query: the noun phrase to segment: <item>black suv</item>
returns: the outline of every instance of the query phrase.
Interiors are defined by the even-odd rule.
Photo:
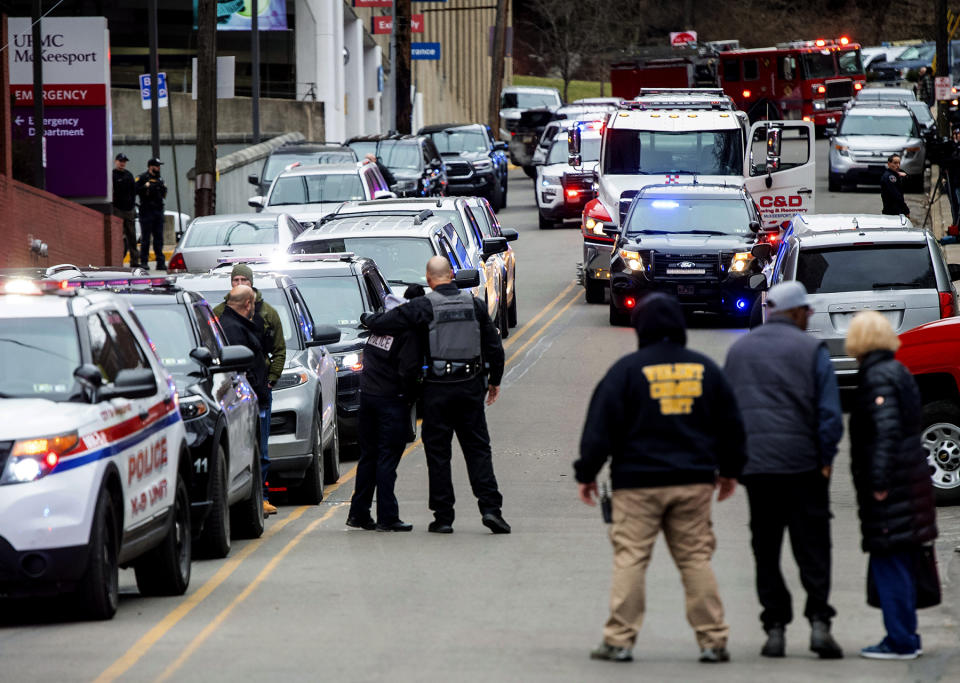
[[[616,239],[611,261],[610,323],[616,325],[626,324],[640,297],[653,290],[674,295],[686,310],[715,312],[746,320],[757,295],[749,286],[750,276],[760,272],[761,266],[751,253],[752,246],[768,236],[760,231],[759,212],[750,194],[742,187],[707,184],[668,184],[648,186],[639,191],[632,201],[619,231],[613,226],[603,229]]]
[[[273,151],[266,159],[260,176],[253,174],[248,175],[248,182],[257,188],[257,195],[266,196],[274,179],[288,166],[293,163],[298,162],[302,165],[333,164],[356,163],[358,159],[355,151],[348,147],[339,143],[302,141],[285,144]]]
[[[361,158],[367,154],[374,154],[394,177],[389,189],[399,197],[445,196],[447,192],[448,180],[445,166],[441,156],[430,137],[421,135],[357,136],[346,143]]]
[[[419,129],[419,134],[429,136],[442,156],[446,167],[448,182],[448,195],[484,196],[497,212],[507,205],[507,180],[508,166],[507,143],[493,140],[488,126],[481,124],[436,124]]]

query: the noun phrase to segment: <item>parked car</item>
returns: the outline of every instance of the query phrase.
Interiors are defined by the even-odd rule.
[[[929,231],[916,229],[905,216],[823,214],[795,216],[786,230],[775,257],[764,269],[765,279],[770,285],[789,280],[798,280],[807,288],[813,310],[808,331],[826,343],[841,388],[855,386],[858,369],[856,360],[846,355],[845,340],[850,321],[861,310],[874,310],[884,315],[899,334],[925,323],[957,315],[957,297],[941,246]],[[765,303],[765,292],[755,313],[760,314]]]
[[[301,223],[308,224],[320,220],[323,216],[336,210],[341,203],[352,200],[367,200],[394,197],[376,164],[364,160],[355,164],[338,164],[307,166],[296,165],[280,174],[273,183],[267,196],[253,197],[248,201],[249,205],[267,213],[288,213]]]
[[[545,163],[550,149],[559,134],[565,133],[574,126],[579,125],[583,131],[591,130],[600,131],[603,126],[606,116],[594,118],[588,115],[581,119],[559,119],[548,123],[544,129],[533,155],[533,166],[539,166]]]
[[[936,54],[936,42],[927,42],[919,45],[910,46],[900,53],[894,61],[874,62],[869,70],[872,77],[879,82],[894,85],[904,82],[911,70],[916,70],[921,66],[930,66]]]
[[[214,215],[196,218],[189,226],[169,259],[168,273],[189,272],[205,272],[217,266],[220,259],[228,258],[265,256],[285,252],[290,243],[304,230],[304,226],[286,213],[264,213],[260,214],[240,214]]]
[[[525,173],[531,178],[535,175],[532,164],[533,150],[546,124],[554,118],[553,111],[562,105],[558,89],[553,88],[526,86],[508,86],[501,91],[500,106],[500,137],[508,142],[511,162],[515,165],[524,168]]]
[[[537,167],[537,174],[535,182],[535,197],[538,210],[538,225],[541,230],[551,228],[567,219],[580,219],[587,203],[596,197],[595,172],[600,159],[601,137],[599,131],[585,127],[581,135],[581,150],[582,164],[575,168],[568,165],[568,145],[566,132],[558,133],[552,142],[543,165]]]
[[[848,103],[847,107],[853,106],[854,103],[861,103],[869,101],[896,102],[904,102],[917,101],[916,94],[912,88],[880,87],[868,87],[859,91],[855,98]]]
[[[346,143],[360,155],[373,154],[387,167],[394,177],[394,181],[389,189],[400,197],[414,197],[443,196],[447,193],[448,179],[443,159],[429,136],[422,135],[361,136],[350,140]]]
[[[266,195],[274,179],[284,170],[293,163],[304,165],[345,164],[356,163],[358,159],[356,153],[348,147],[339,143],[329,142],[319,142],[300,141],[285,144],[273,151],[264,162],[260,175],[252,174],[248,176],[248,182],[257,188],[257,195]]]
[[[506,302],[508,328],[515,328],[518,323],[518,310],[516,288],[516,258],[515,253],[509,243],[518,240],[519,234],[516,230],[502,227],[493,209],[484,197],[467,197],[467,203],[476,219],[484,239],[494,237],[504,237],[507,241],[507,249],[496,256],[500,264],[503,287],[502,301]]]
[[[430,137],[443,159],[446,169],[448,183],[447,195],[484,196],[497,211],[507,206],[508,179],[507,143],[493,140],[488,127],[481,124],[437,124],[422,128],[418,134]]]
[[[334,359],[325,346],[340,341],[340,329],[314,323],[302,294],[290,278],[282,274],[264,273],[256,279],[255,286],[280,317],[286,345],[286,362],[282,375],[273,388],[270,434],[268,444],[270,463],[268,475],[270,491],[289,492],[299,501],[306,504],[317,504],[322,500],[324,484],[334,483],[339,477],[339,445],[336,404],[336,371]],[[200,293],[212,304],[219,303],[231,289],[229,263],[211,274],[179,276],[176,283],[183,288]]]

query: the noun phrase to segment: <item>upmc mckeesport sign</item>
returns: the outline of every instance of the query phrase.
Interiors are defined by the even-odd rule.
[[[44,113],[47,190],[62,197],[109,200],[112,147],[110,138],[109,39],[106,19],[102,17],[72,17],[68,18],[46,18],[41,21]],[[13,137],[17,140],[29,139],[37,133],[33,117],[33,54],[30,18],[9,18],[8,23],[7,49],[10,77],[10,93],[14,100],[13,115]]]

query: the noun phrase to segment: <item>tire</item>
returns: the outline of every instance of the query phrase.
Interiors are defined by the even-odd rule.
[[[501,295],[498,304],[498,327],[502,339],[509,337],[509,329],[508,313],[506,305],[507,298],[506,297],[505,291],[501,291]]]
[[[332,484],[338,481],[340,477],[340,457],[339,434],[339,427],[335,424],[331,444],[323,452],[324,461],[323,474],[323,480],[326,485]]]
[[[501,196],[501,201],[499,209],[507,208],[508,184],[508,180],[505,174],[501,185],[502,189]]]
[[[960,407],[950,401],[934,401],[923,406],[923,429],[921,439],[930,466],[937,505],[955,505],[960,503]]]
[[[603,281],[592,279],[587,277],[585,281],[585,299],[587,303],[594,304],[600,304],[604,303],[605,293],[606,287]]]
[[[534,179],[536,176],[536,166],[531,165],[529,166],[522,166],[524,172],[529,178]]]
[[[104,487],[101,491],[95,510],[90,538],[90,553],[87,567],[80,581],[77,592],[82,612],[91,619],[100,620],[112,619],[118,607],[118,571],[119,531],[114,503],[108,491]]]
[[[611,298],[609,306],[609,321],[611,326],[625,326],[629,324],[629,315],[621,312],[615,307]]]
[[[831,171],[828,171],[828,191],[837,193],[842,192],[842,184],[839,176]]]
[[[540,230],[550,229],[554,228],[556,224],[553,220],[545,218],[542,213],[538,213],[538,226]]]
[[[224,558],[229,554],[231,547],[231,517],[228,505],[227,476],[227,463],[222,444],[218,444],[216,453],[212,496],[212,507],[197,542],[198,554],[210,558]]]
[[[324,474],[324,456],[322,452],[322,432],[319,414],[316,421],[312,449],[312,460],[306,471],[302,482],[296,490],[296,498],[301,504],[316,505],[323,500]]]
[[[504,206],[503,193],[503,187],[497,179],[495,182],[495,189],[491,190],[487,197],[488,201],[495,212],[499,211]]]
[[[187,489],[182,477],[178,474],[176,480],[172,513],[173,517],[167,535],[159,545],[142,556],[134,564],[137,586],[143,596],[181,595],[188,589],[190,579],[191,565],[190,503]]]
[[[246,499],[238,502],[230,509],[232,532],[235,537],[241,539],[252,539],[259,538],[264,533],[263,498],[263,484],[260,465],[260,459],[259,442],[254,442],[252,462],[252,481],[250,493]]]
[[[515,328],[518,324],[517,292],[516,285],[516,275],[514,272],[514,281],[513,298],[508,307],[508,327]]]

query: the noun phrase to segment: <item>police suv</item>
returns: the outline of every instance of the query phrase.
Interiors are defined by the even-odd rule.
[[[175,386],[128,305],[109,292],[76,290],[63,283],[0,278],[0,566],[0,596],[75,592],[88,617],[103,619],[112,617],[118,605],[118,567],[133,566],[139,591],[145,595],[180,595],[187,589],[190,580],[191,534],[190,500],[184,479],[190,466]]]

